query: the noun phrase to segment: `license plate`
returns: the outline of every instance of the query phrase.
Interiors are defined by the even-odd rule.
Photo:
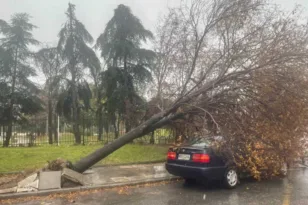
[[[179,154],[178,156],[178,160],[190,160],[190,155],[188,154]]]

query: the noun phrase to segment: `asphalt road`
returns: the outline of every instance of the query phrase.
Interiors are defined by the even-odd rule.
[[[62,205],[72,203],[78,205],[84,204],[99,205],[112,205],[116,204],[127,205],[186,205],[188,204],[193,205],[252,205],[308,205],[308,169],[302,169],[292,170],[287,178],[258,182],[251,180],[245,180],[235,189],[231,190],[227,190],[216,184],[205,186],[201,184],[187,185],[182,181],[169,183],[170,184],[150,185],[150,186],[111,190],[101,190],[94,193],[79,196],[73,200],[55,198],[57,199],[32,200],[27,202],[16,203],[22,205]]]

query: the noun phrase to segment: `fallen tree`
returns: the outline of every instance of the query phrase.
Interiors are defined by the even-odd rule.
[[[267,138],[271,133],[262,134],[264,130],[273,130],[276,136],[289,128],[288,122],[298,122],[305,119],[306,107],[306,90],[298,97],[302,100],[297,104],[292,99],[298,92],[297,88],[305,88],[302,83],[307,81],[305,69],[308,61],[307,51],[308,35],[307,28],[298,22],[299,14],[295,11],[287,15],[261,1],[255,0],[213,0],[211,1],[192,1],[191,5],[178,8],[171,10],[164,20],[169,26],[159,38],[169,39],[163,42],[164,47],[160,56],[168,59],[169,66],[173,68],[165,79],[169,82],[171,92],[163,98],[170,98],[173,102],[169,107],[154,115],[138,126],[109,144],[97,150],[74,164],[73,168],[78,172],[82,172],[124,145],[173,121],[191,116],[200,116],[200,112],[209,129],[208,122],[213,122],[212,131],[229,136],[230,146],[241,145],[233,150],[246,149],[241,156],[247,156],[252,146],[252,142],[267,143]],[[272,125],[272,119],[280,115],[274,109],[277,105],[272,102],[282,103],[285,96],[279,93],[274,100],[270,99],[271,95],[277,91],[286,93],[292,92],[286,106],[281,106],[279,110],[285,111],[294,105],[299,110],[282,113],[286,121],[281,121],[277,118]],[[292,124],[292,128],[288,134],[293,136],[292,140],[298,140],[305,130],[294,128]],[[299,75],[294,75],[287,81],[281,81],[284,77],[288,77],[293,69],[300,72],[302,82],[292,81]],[[272,138],[268,146],[276,147],[275,143],[282,138]],[[278,82],[270,92],[266,90],[270,82]],[[287,148],[284,143],[279,150],[282,154]],[[250,171],[258,173],[259,166],[254,166]],[[304,113],[300,118],[294,118],[298,112]],[[283,75],[279,77],[279,70],[286,71]],[[247,168],[253,163],[242,165]],[[255,137],[259,137],[259,140],[250,140]],[[271,73],[270,77],[266,78],[267,73]],[[293,82],[293,85],[286,84]],[[275,160],[274,156],[271,161]],[[254,152],[254,156],[258,153]]]

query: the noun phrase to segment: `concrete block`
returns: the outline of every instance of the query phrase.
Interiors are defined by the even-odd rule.
[[[39,180],[38,179],[33,182],[29,184],[28,183],[28,187],[31,187],[35,189],[38,189],[39,184]]]
[[[38,186],[39,190],[57,189],[60,189],[61,187],[61,171],[50,171],[46,172],[40,172],[39,179],[39,184]]]
[[[38,191],[39,181],[37,178],[35,181],[30,183],[23,186],[19,186],[18,185],[17,190],[18,194],[20,192],[27,192]]]
[[[26,187],[17,187],[16,193],[17,192],[18,193],[25,192],[29,192],[38,191],[35,189],[30,187],[24,188]]]
[[[24,187],[28,185],[29,184],[30,184],[36,180],[38,176],[37,177],[37,173],[36,173],[34,174],[33,174],[24,179],[18,183],[18,187]]]
[[[73,170],[66,168],[65,167],[62,171],[62,177],[76,183],[78,183],[82,185],[88,184],[85,181],[84,176],[81,174]]]

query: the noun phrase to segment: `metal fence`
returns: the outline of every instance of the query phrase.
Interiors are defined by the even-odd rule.
[[[12,136],[10,142],[10,147],[16,147],[35,146],[46,145],[50,144],[48,136],[48,123],[46,119],[35,119],[26,122],[13,125],[13,129]],[[90,119],[84,118],[80,124],[81,143],[85,145],[90,144],[103,144],[111,142],[115,140],[115,135],[114,128],[111,126],[104,128],[103,127],[101,139],[99,139],[98,132],[98,127],[95,119]],[[53,134],[52,145],[73,145],[76,141],[73,132],[72,124],[68,122],[63,118],[59,118],[58,126],[53,126]],[[175,133],[173,129],[167,128],[158,129],[154,132],[134,140],[133,143],[144,144],[171,144],[175,142]],[[7,130],[7,126],[0,126],[0,145],[2,146],[5,140]],[[125,129],[123,125],[119,127],[119,136],[125,134]]]

